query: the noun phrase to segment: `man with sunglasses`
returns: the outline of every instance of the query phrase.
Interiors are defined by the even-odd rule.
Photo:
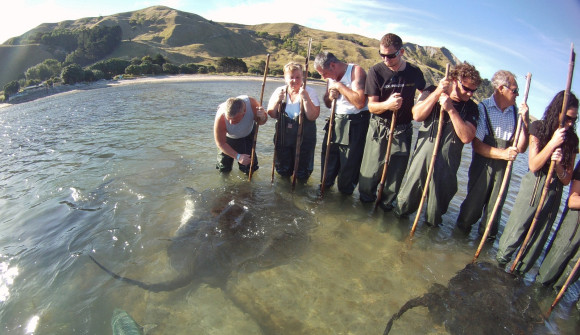
[[[473,150],[471,163],[468,174],[469,177],[467,195],[461,206],[457,222],[457,227],[466,234],[470,233],[472,226],[482,218],[478,228],[480,236],[484,233],[488,219],[491,215],[500,190],[507,162],[515,160],[518,154],[525,151],[528,145],[528,108],[526,104],[520,105],[520,113],[523,119],[521,132],[517,143],[517,147],[513,146],[518,116],[515,100],[518,95],[518,87],[515,75],[509,71],[501,70],[494,74],[491,81],[494,88],[494,93],[478,105],[479,113],[479,119],[475,138],[472,143]],[[490,231],[488,239],[492,240],[496,237],[501,216],[501,211],[507,192],[506,188]]]
[[[395,198],[402,182],[410,154],[412,135],[412,111],[416,90],[422,91],[426,84],[423,74],[418,67],[405,61],[403,57],[405,52],[401,38],[394,34],[388,33],[382,37],[379,48],[379,54],[383,61],[370,68],[366,79],[365,92],[368,97],[368,107],[371,114],[360,171],[359,184],[360,201],[365,202],[374,202],[376,198],[377,187],[382,175],[393,113],[397,113],[392,142],[386,179],[380,205],[385,210],[392,209]]]
[[[397,205],[395,209],[395,216],[405,216],[417,211],[421,200],[434,150],[437,150],[433,175],[428,186],[428,197],[425,218],[426,224],[437,227],[442,223],[442,215],[446,213],[450,202],[457,191],[457,172],[461,161],[462,149],[465,144],[471,142],[475,136],[478,117],[477,104],[470,99],[482,81],[478,72],[475,67],[467,63],[462,63],[451,69],[448,78],[443,78],[437,87],[433,86],[428,87],[422,94],[412,110],[415,121],[422,122],[419,131],[416,145],[406,178],[397,198]],[[439,147],[435,148],[438,126],[439,122],[444,122],[441,133]],[[440,121],[440,114],[443,109],[444,119]]]

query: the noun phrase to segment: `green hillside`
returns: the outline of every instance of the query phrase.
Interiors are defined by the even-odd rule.
[[[344,34],[313,29],[290,23],[247,25],[213,22],[193,13],[189,13],[162,6],[155,6],[140,10],[101,17],[95,17],[64,21],[57,23],[44,23],[20,36],[12,38],[0,46],[0,60],[3,70],[0,74],[0,88],[8,82],[22,77],[27,68],[41,62],[45,59],[52,58],[63,61],[68,51],[47,47],[38,43],[39,36],[53,31],[86,29],[102,26],[121,26],[122,38],[120,45],[106,58],[120,58],[129,60],[135,57],[160,54],[170,62],[176,64],[193,63],[214,65],[220,57],[232,57],[241,58],[250,67],[257,67],[260,61],[264,61],[267,53],[271,54],[270,69],[280,69],[290,60],[303,62],[306,52],[308,38],[313,38],[312,49],[313,55],[322,50],[330,51],[345,61],[358,63],[366,69],[381,61],[377,53],[379,40],[353,34]],[[433,83],[443,76],[443,71],[446,63],[456,64],[459,60],[446,48],[426,47],[406,42],[405,46],[407,59],[420,66],[428,82]],[[488,87],[482,87],[478,95],[487,96],[491,92]]]

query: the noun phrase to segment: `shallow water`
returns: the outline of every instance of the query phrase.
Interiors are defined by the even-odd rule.
[[[406,240],[413,218],[398,220],[389,213],[370,213],[370,207],[360,203],[356,191],[353,197],[342,196],[332,187],[321,201],[316,195],[320,172],[320,144],[312,178],[291,193],[288,181],[277,177],[271,186],[273,121],[260,127],[257,150],[261,167],[250,184],[238,170],[221,177],[215,169],[216,150],[212,129],[216,106],[230,96],[246,94],[259,98],[261,80],[251,81],[221,81],[137,84],[69,93],[0,109],[0,148],[3,158],[0,174],[0,332],[7,334],[110,334],[110,320],[115,307],[128,311],[139,324],[154,327],[148,334],[252,334],[269,333],[292,334],[381,334],[388,320],[408,299],[424,294],[432,283],[444,284],[471,260],[479,241],[473,232],[468,240],[453,237],[453,225],[466,188],[471,148],[466,146],[458,177],[460,189],[444,218],[443,227],[435,229],[420,225],[411,246]],[[86,257],[91,254],[116,272],[148,282],[164,281],[175,276],[165,251],[178,227],[195,213],[191,203],[191,190],[222,190],[232,186],[250,189],[262,195],[279,194],[311,216],[316,228],[309,230],[309,246],[289,259],[259,271],[234,271],[223,289],[201,283],[170,292],[154,293],[114,280]],[[579,291],[574,287],[551,317],[546,333],[577,334],[580,315],[571,303]],[[391,333],[404,334],[447,334],[441,324],[435,328],[424,309],[417,309],[402,318]],[[516,162],[504,213],[510,213],[528,159],[523,154]],[[492,262],[498,242],[484,250],[479,259]],[[324,119],[330,113],[324,106],[317,122],[321,144]],[[281,82],[268,81],[263,104]],[[542,303],[544,311],[554,297],[548,296]],[[321,99],[324,86],[314,85]]]

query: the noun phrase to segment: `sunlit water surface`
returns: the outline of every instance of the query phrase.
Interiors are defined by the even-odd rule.
[[[413,218],[401,220],[360,203],[356,192],[352,197],[341,195],[332,187],[320,201],[316,194],[320,175],[320,144],[311,180],[291,193],[288,181],[277,177],[271,186],[273,121],[259,128],[258,151],[261,167],[250,184],[238,170],[222,177],[215,169],[216,150],[212,130],[216,106],[228,97],[246,93],[259,99],[261,81],[160,82],[112,87],[59,95],[0,109],[0,232],[0,332],[6,334],[110,334],[110,321],[114,308],[125,309],[152,334],[381,334],[388,320],[409,299],[424,294],[432,283],[445,284],[471,260],[479,242],[475,231],[468,239],[455,237],[452,230],[466,187],[471,148],[466,146],[458,177],[459,188],[441,227],[436,229],[420,224],[411,246],[406,240]],[[168,261],[167,248],[176,229],[199,209],[192,207],[192,191],[222,190],[240,186],[267,197],[277,194],[294,203],[300,213],[308,213],[316,226],[308,231],[309,247],[286,260],[258,271],[232,272],[224,289],[203,283],[164,293],[154,293],[114,280],[88,258],[89,253],[120,274],[148,282],[164,281],[177,276]],[[578,334],[579,314],[573,304],[579,290],[574,286],[550,318],[546,333]],[[426,308],[416,308],[397,321],[392,334],[447,334],[443,326],[431,323]],[[504,213],[510,213],[526,165],[527,156],[517,160]],[[498,241],[483,250],[480,260],[493,261]],[[265,86],[264,105],[275,88],[283,83],[270,81]],[[321,144],[323,123],[330,111],[324,107],[317,122]],[[554,296],[550,294],[540,302],[546,311]],[[321,97],[325,86],[313,85]],[[270,208],[260,216],[278,215]],[[260,213],[259,202],[253,209]],[[527,277],[532,280],[535,270]]]

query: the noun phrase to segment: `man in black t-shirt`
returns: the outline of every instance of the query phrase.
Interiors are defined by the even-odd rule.
[[[465,63],[456,66],[449,74],[449,78],[443,78],[437,87],[431,86],[426,89],[413,109],[414,120],[423,122],[419,130],[418,138],[406,179],[397,197],[396,215],[408,215],[418,210],[424,188],[429,167],[435,147],[440,114],[444,110],[443,128],[435,162],[433,175],[428,186],[428,195],[427,208],[425,212],[425,220],[427,224],[434,226],[440,225],[442,220],[441,216],[446,212],[450,202],[457,191],[457,171],[461,161],[462,149],[465,144],[471,142],[475,136],[479,113],[476,103],[470,99],[482,81],[478,72],[471,64]]]
[[[390,210],[401,185],[410,154],[412,134],[412,111],[416,89],[420,91],[425,88],[426,82],[420,69],[414,65],[406,62],[403,58],[405,52],[401,38],[393,33],[382,36],[378,52],[384,61],[373,66],[368,73],[365,88],[365,93],[368,97],[368,105],[371,115],[360,172],[359,183],[360,200],[364,202],[374,202],[376,198],[377,187],[380,181],[383,170],[393,112],[397,113],[385,185],[381,199],[381,207],[386,210]]]

